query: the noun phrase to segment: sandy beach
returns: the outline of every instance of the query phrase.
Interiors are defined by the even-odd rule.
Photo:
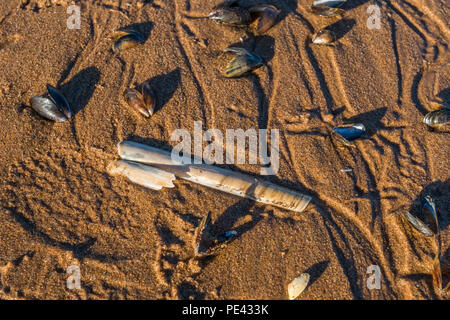
[[[450,2],[433,0],[350,0],[343,5],[344,15],[326,18],[315,15],[310,10],[312,0],[239,0],[248,7],[258,4],[271,4],[282,10],[275,25],[263,34],[256,34],[254,23],[248,27],[230,27],[205,18],[220,0],[2,0],[0,10],[0,299],[288,299],[287,285],[305,271],[311,277],[307,288],[297,299],[448,299],[448,294],[433,287],[432,270],[436,242],[410,227],[399,211],[420,212],[425,196],[432,196],[438,213],[443,286],[449,285],[450,255],[450,137],[448,131],[431,129],[422,122],[424,115],[450,102]],[[279,171],[262,179],[313,197],[305,211],[298,213],[266,205],[177,179],[174,187],[153,191],[107,172],[108,163],[118,159],[117,144],[127,139],[170,151],[177,143],[170,138],[177,128],[193,133],[195,120],[201,122],[202,130],[253,129],[279,129]],[[30,106],[30,97],[45,95],[47,83],[63,92],[75,115],[65,123],[43,119]],[[235,229],[237,236],[211,259],[193,259],[196,228],[209,211],[213,235]],[[243,47],[262,57],[263,66],[240,78],[224,78],[224,68],[234,55],[222,51],[229,46]],[[150,84],[158,100],[153,116],[146,118],[133,111],[124,100],[124,90],[146,81]],[[130,27],[144,35],[146,42],[127,50],[113,53],[111,31]],[[333,127],[351,123],[363,123],[367,131],[349,147],[337,144],[329,135]],[[312,34],[327,26],[336,34],[337,42],[329,46],[311,44]],[[257,177],[262,167],[258,164],[217,165]],[[80,29],[68,29],[68,7],[75,5],[80,8]],[[79,267],[80,288],[68,288],[69,266]],[[379,270],[379,289],[367,285],[373,265]],[[380,28],[371,28],[369,21],[375,12],[367,9],[375,4],[379,10]]]

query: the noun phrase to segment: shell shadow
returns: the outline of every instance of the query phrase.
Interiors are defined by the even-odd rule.
[[[99,70],[95,67],[89,67],[84,69],[77,74],[69,81],[60,86],[59,90],[60,89],[67,99],[72,109],[73,115],[74,116],[79,112],[87,105],[93,94],[95,90],[97,84],[100,80],[100,74]]]
[[[363,123],[366,128],[365,136],[370,137],[374,135],[378,129],[389,130],[393,130],[385,126],[381,121],[385,115],[387,111],[387,107],[382,107],[377,109],[357,115],[350,118],[346,118],[342,120],[344,124],[357,123]]]
[[[371,0],[351,0],[353,1],[348,1],[342,5],[342,9],[346,10],[346,11],[354,9],[365,4]]]
[[[421,216],[421,209],[424,203],[425,196],[429,195],[434,200],[438,217],[439,225],[439,229],[442,231],[447,229],[450,224],[449,207],[450,209],[450,178],[444,181],[436,181],[426,186],[419,195],[412,203],[409,210],[411,214],[416,215],[422,219],[426,218]],[[445,249],[448,251],[448,248]]]
[[[144,37],[145,41],[147,41],[149,37],[154,25],[152,22],[142,22],[140,23],[135,23],[128,25],[124,27],[119,28],[118,30],[130,30],[130,29],[138,32]]]
[[[336,41],[342,38],[356,25],[356,20],[354,19],[350,19],[344,18],[328,26],[325,29],[332,31],[336,37]]]
[[[330,260],[325,260],[315,264],[306,270],[305,273],[308,273],[310,276],[310,280],[308,285],[310,286],[319,279],[322,274],[324,273],[328,266],[330,262]]]
[[[150,79],[146,80],[149,84],[153,90],[156,96],[157,101],[156,106],[154,111],[155,113],[163,107],[172,97],[179,86],[181,82],[181,75],[180,68],[177,68],[172,71],[168,73],[159,75]]]
[[[443,90],[439,92],[437,96],[443,100],[445,102],[446,102],[450,103],[450,87],[447,87],[449,88],[443,89]]]

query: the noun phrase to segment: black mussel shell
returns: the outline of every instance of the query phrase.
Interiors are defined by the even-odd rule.
[[[145,38],[143,35],[136,31],[132,30],[117,30],[113,32],[113,38],[119,38],[115,42],[112,48],[114,52],[116,52],[128,49],[136,46],[145,42]]]
[[[147,110],[150,115],[151,116],[154,112],[156,107],[157,99],[156,101],[156,96],[153,90],[150,86],[150,85],[147,81],[138,86],[141,93]]]
[[[64,114],[52,100],[44,97],[35,96],[30,99],[31,107],[41,116],[47,119],[59,122],[63,122],[68,120],[67,116]]]
[[[312,4],[311,9],[313,13],[317,15],[326,17],[330,17],[342,14],[345,12],[344,10],[339,8],[341,6],[347,1],[345,0],[317,0]]]
[[[450,108],[443,108],[429,113],[424,117],[423,122],[424,123],[429,126],[435,128],[441,128],[450,124]]]
[[[229,78],[238,77],[242,75],[263,65],[263,61],[262,58],[255,54],[242,48],[231,47],[224,50],[226,52],[231,52],[237,55],[230,61],[226,67],[225,76]]]
[[[257,25],[257,33],[262,34],[269,30],[276,22],[278,17],[281,12],[282,11],[272,5],[257,5],[249,9],[249,12],[257,17],[259,17]]]
[[[69,119],[72,117],[72,112],[69,104],[67,100],[63,94],[57,89],[51,86],[52,85],[47,85],[47,88],[49,95],[57,107],[63,112],[65,116]]]
[[[364,125],[361,123],[357,123],[355,124],[337,127],[333,128],[334,137],[340,142],[348,146],[353,146],[353,145],[352,141],[362,136],[366,130]]]
[[[251,16],[247,9],[242,8],[238,5],[237,1],[231,0],[233,1],[225,1],[219,4],[214,7],[209,15],[209,19],[226,24],[235,26],[239,26],[248,25],[251,21]]]

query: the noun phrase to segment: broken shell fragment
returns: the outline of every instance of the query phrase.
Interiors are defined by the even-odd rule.
[[[117,39],[113,45],[112,48],[113,51],[116,52],[128,49],[136,46],[145,42],[145,40],[144,36],[136,31],[132,30],[124,29],[126,30],[115,30],[112,35],[113,39]]]
[[[54,102],[47,98],[36,96],[30,99],[31,107],[41,116],[47,119],[59,122],[63,122],[69,120],[60,109],[56,106]]]
[[[414,216],[409,212],[405,210],[400,211],[406,219],[410,224],[412,226],[419,232],[424,235],[428,237],[431,237],[435,235],[433,231],[425,224],[418,218]]]
[[[365,127],[362,123],[356,123],[358,124],[344,125],[346,126],[335,127],[333,130],[333,135],[336,139],[338,141],[343,144],[347,146],[354,146],[354,144],[350,141],[352,141],[362,136],[366,130]]]
[[[326,29],[323,29],[319,31],[312,36],[312,43],[317,44],[330,44],[336,41],[336,37],[334,33],[330,30]]]
[[[435,128],[440,129],[450,124],[450,108],[444,108],[429,113],[424,117],[423,122],[424,123],[429,126]]]
[[[297,298],[306,288],[308,284],[310,279],[310,275],[307,273],[303,273],[298,277],[293,280],[288,286],[288,296],[290,300],[293,300]]]
[[[250,13],[259,17],[257,24],[257,31],[260,35],[267,31],[275,24],[278,17],[281,12],[282,11],[272,5],[258,5],[250,8],[249,11]]]
[[[130,141],[119,142],[118,150],[120,157],[126,160],[133,161],[154,166],[161,169],[174,173],[179,178],[205,186],[231,194],[247,198],[266,204],[298,212],[303,212],[311,200],[311,197],[273,184],[269,182],[259,180],[251,176],[205,164],[182,164],[172,159],[170,152]]]
[[[347,1],[345,0],[317,0],[312,4],[311,9],[314,14],[321,16],[328,17],[332,17],[334,16],[343,14],[345,12],[344,10],[339,8],[341,6]]]
[[[263,65],[262,58],[254,53],[250,52],[243,48],[238,48],[233,47],[223,50],[226,52],[231,52],[237,55],[227,64],[225,72],[225,76],[229,78],[238,77]]]
[[[107,171],[112,175],[121,175],[126,177],[132,182],[151,189],[156,190],[161,190],[163,187],[172,188],[174,187],[173,181],[175,180],[175,175],[164,170],[161,170],[157,168],[136,163],[129,161],[118,160],[120,161],[114,161],[109,164]]]

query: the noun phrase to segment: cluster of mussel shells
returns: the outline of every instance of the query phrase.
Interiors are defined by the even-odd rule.
[[[341,15],[345,12],[341,7],[347,0],[318,0],[313,2],[311,9],[312,13],[324,17],[332,17],[336,16]],[[320,30],[312,36],[312,43],[322,45],[329,45],[334,43],[337,39],[337,38],[334,32],[328,28],[325,28]]]
[[[433,262],[432,275],[433,283],[434,287],[447,293],[450,293],[450,283],[443,289],[441,262],[440,230],[438,216],[435,203],[431,196],[427,195],[424,199],[420,217],[412,214],[406,210],[401,210],[400,212],[408,223],[417,231],[424,236],[434,239],[436,243],[436,250]]]
[[[273,5],[265,4],[258,5],[247,8],[240,5],[239,0],[226,0],[213,7],[209,15],[209,19],[213,20],[220,23],[232,26],[241,27],[248,26],[257,21],[256,32],[262,34],[268,31],[276,22],[281,11]],[[228,64],[225,69],[225,77],[232,78],[239,77],[249,72],[262,66],[263,62],[262,58],[256,54],[243,48],[231,47],[223,51],[233,53],[236,55]]]
[[[257,21],[256,31],[260,34],[264,33],[270,29],[275,23],[281,11],[277,8],[275,6],[266,4],[258,5],[247,8],[241,6],[238,0],[226,0],[213,7],[211,12],[209,15],[209,19],[225,24],[233,26],[247,26],[251,24],[255,21]]]

